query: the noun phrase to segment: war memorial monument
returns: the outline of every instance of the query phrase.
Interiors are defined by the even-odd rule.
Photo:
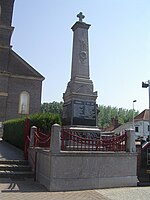
[[[68,84],[65,92],[63,95],[64,104],[63,109],[63,125],[68,126],[71,128],[81,129],[86,127],[90,130],[94,131],[99,132],[99,129],[97,127],[97,108],[96,104],[97,92],[93,92],[93,83],[91,79],[90,81],[89,59],[89,51],[88,34],[88,30],[90,26],[91,25],[84,22],[83,23],[84,16],[81,11],[77,16],[80,19],[72,26],[73,36],[73,41],[72,58],[71,79]]]
[[[96,106],[97,92],[93,92],[93,83],[90,79],[89,68],[89,57],[88,30],[90,25],[83,22],[84,16],[81,12],[76,16],[80,19],[72,26],[73,34],[73,46],[72,59],[71,78],[63,95],[64,102],[63,109],[63,127],[58,124],[53,124],[51,131],[50,148],[49,150],[36,148],[30,145],[29,151],[29,162],[34,169],[35,165],[31,156],[36,155],[37,159],[35,171],[36,180],[41,183],[50,191],[65,191],[106,188],[117,187],[136,186],[138,181],[136,172],[137,168],[137,154],[135,148],[135,142],[133,142],[133,136],[132,131],[128,130],[126,143],[122,143],[126,140],[121,140],[118,144],[120,148],[121,142],[124,147],[121,152],[120,149],[106,150],[107,145],[103,144],[100,135],[100,130],[97,126],[97,110]],[[116,143],[112,146],[116,147]]]

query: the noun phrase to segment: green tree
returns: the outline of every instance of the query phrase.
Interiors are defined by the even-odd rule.
[[[64,102],[56,102],[54,101],[50,103],[43,103],[41,106],[41,112],[44,113],[49,113],[58,114],[62,117],[63,103]]]
[[[132,121],[133,115],[133,111],[132,109],[130,110],[127,109],[114,107],[102,105],[98,105],[98,127],[100,127],[102,129],[107,127],[111,124],[112,118],[113,118],[117,119],[119,124],[123,124],[127,122]],[[41,106],[41,111],[42,113],[46,113],[59,114],[60,118],[62,119],[63,106],[63,102],[56,102],[54,101],[50,103],[43,103]],[[134,111],[134,116],[135,116],[139,113],[138,111]]]
[[[133,109],[129,110],[122,108],[118,108],[109,106],[99,105],[98,108],[99,111],[98,116],[98,125],[101,129],[105,128],[110,125],[112,118],[114,118],[118,119],[118,123],[121,124],[123,124],[127,122],[132,121],[133,115]],[[138,111],[134,111],[134,116],[135,116],[139,113]]]

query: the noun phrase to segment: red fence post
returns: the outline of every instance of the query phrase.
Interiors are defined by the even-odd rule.
[[[26,117],[24,128],[24,156],[25,160],[28,160],[28,152],[29,142],[28,137],[30,134],[30,120],[27,118]]]

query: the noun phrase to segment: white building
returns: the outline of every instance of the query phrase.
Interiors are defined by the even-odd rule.
[[[134,118],[135,124],[135,133],[137,137],[142,137],[140,138],[146,139],[149,135],[149,111],[150,110],[146,109]]]
[[[145,141],[149,135],[150,131],[149,133],[149,111],[150,110],[146,109],[134,118],[135,134],[136,138],[143,138]],[[133,122],[127,122],[127,123],[120,126],[114,130],[115,133],[119,133],[127,129],[129,129],[133,128]]]

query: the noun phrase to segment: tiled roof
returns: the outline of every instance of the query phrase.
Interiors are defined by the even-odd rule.
[[[128,122],[126,123],[121,125],[113,131],[116,133],[119,133],[123,131],[124,130],[129,129],[133,127],[133,122]]]
[[[150,110],[146,109],[134,118],[135,121],[142,121],[140,120],[144,121],[148,121],[149,119],[149,111]]]
[[[149,111],[150,110],[146,109],[143,111],[134,118],[134,120],[135,122],[140,121],[148,121],[149,119]],[[130,122],[126,122],[128,123],[123,124],[114,130],[115,133],[119,133],[124,130],[131,128],[133,128],[133,123],[131,120]]]

